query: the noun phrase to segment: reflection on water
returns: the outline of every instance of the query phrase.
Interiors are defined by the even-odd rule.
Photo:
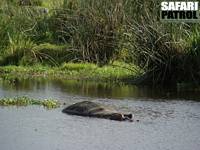
[[[159,99],[184,99],[195,100],[199,101],[200,96],[200,92],[194,88],[189,90],[187,90],[183,88],[178,87],[177,89],[175,88],[151,88],[143,86],[125,85],[119,84],[105,83],[86,81],[64,80],[47,80],[43,78],[40,78],[36,80],[30,79],[32,80],[20,80],[22,81],[17,80],[13,83],[12,84],[8,84],[8,82],[1,82],[0,86],[2,90],[10,91],[14,92],[27,91],[27,92],[32,91],[30,92],[37,91],[41,90],[44,92],[45,90],[48,91],[52,89],[52,91],[58,91],[62,93],[66,93],[70,95],[76,95],[89,97],[112,98],[122,99],[127,98],[132,98],[132,97],[136,98]]]
[[[73,103],[85,100],[89,100],[114,107],[120,111],[132,112],[140,122],[121,122],[102,119],[67,115],[60,112],[64,107],[52,110],[47,110],[41,107],[34,106],[24,107],[0,107],[0,149],[5,150],[34,150],[38,149],[51,150],[114,150],[188,150],[197,150],[200,146],[200,104],[198,101],[199,94],[194,92],[185,91],[183,92],[174,90],[162,89],[152,89],[145,87],[139,87],[127,85],[121,85],[105,84],[93,82],[75,81],[69,81],[37,79],[38,80],[21,80],[11,84],[7,82],[0,82],[0,97],[27,96],[35,98],[54,98],[69,105]],[[180,101],[180,98],[185,99]]]

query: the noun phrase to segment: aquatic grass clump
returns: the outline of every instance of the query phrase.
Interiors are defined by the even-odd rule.
[[[6,98],[0,99],[0,106],[22,106],[35,105],[39,105],[44,107],[48,109],[58,108],[60,105],[61,104],[57,101],[49,99],[46,99],[42,101],[43,100],[38,100],[26,97],[16,97],[14,98]]]

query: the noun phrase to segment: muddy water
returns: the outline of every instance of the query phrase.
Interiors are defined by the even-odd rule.
[[[126,122],[121,122],[99,119],[75,116],[71,116],[61,113],[62,108],[51,110],[47,110],[41,107],[36,106],[22,107],[0,107],[0,150],[34,150],[38,149],[51,150],[128,150],[198,150],[200,146],[200,104],[198,101],[199,96],[197,92],[185,91],[181,92],[177,92],[171,89],[159,89],[155,90],[142,87],[114,85],[88,82],[66,81],[53,80],[51,81],[39,79],[37,80],[23,80],[12,84],[5,82],[0,82],[0,97],[28,96],[35,98],[54,98],[69,105],[73,103],[85,100],[89,100],[114,107],[119,110],[127,112],[131,112],[135,114],[135,118],[141,121],[132,123]]]

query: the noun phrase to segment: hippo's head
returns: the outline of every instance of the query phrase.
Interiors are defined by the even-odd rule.
[[[132,119],[133,115],[131,114],[123,114],[119,113],[115,113],[111,115],[110,118],[112,120],[125,121],[127,120],[132,122],[134,120]]]
[[[124,120],[127,120],[132,122],[133,120],[133,115],[131,114],[124,114],[123,116]]]

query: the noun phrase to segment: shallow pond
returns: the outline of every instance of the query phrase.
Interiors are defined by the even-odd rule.
[[[69,105],[73,103],[85,100],[90,100],[114,107],[119,110],[127,112],[131,112],[135,114],[135,118],[141,120],[138,122],[122,122],[84,117],[66,115],[61,112],[64,106],[58,109],[51,110],[47,110],[42,107],[35,106],[21,107],[0,107],[0,149],[5,150],[34,150],[38,149],[51,150],[128,150],[198,150],[200,146],[200,101],[199,103],[200,96],[198,90],[195,92],[185,90],[177,92],[173,89],[152,89],[144,87],[138,87],[127,85],[117,85],[96,83],[92,82],[51,80],[37,79],[39,80],[21,80],[11,84],[7,82],[0,82],[0,97],[28,96],[34,98],[54,98]]]

